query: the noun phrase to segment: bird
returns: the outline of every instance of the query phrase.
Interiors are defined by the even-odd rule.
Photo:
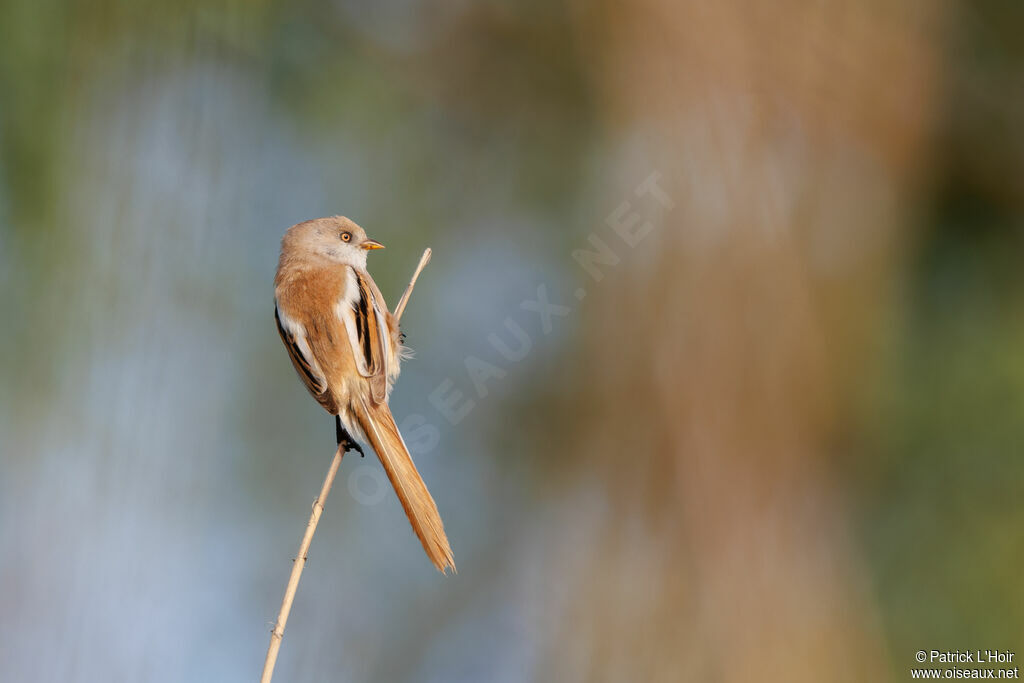
[[[280,258],[274,282],[275,316],[278,331],[294,368],[310,393],[328,413],[334,416],[338,446],[364,454],[356,440],[369,444],[377,455],[428,558],[441,573],[457,569],[437,506],[416,467],[387,403],[403,359],[410,356],[396,318],[388,309],[383,296],[366,268],[368,252],[384,248],[351,219],[340,215],[303,221],[287,229],[282,240]]]

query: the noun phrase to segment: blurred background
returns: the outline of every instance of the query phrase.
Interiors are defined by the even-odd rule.
[[[276,669],[279,681],[906,681],[917,649],[1020,648],[1024,634],[1024,460],[1024,273],[1024,6],[1010,1],[942,2],[527,2],[71,2],[9,0],[0,4],[0,408],[0,679],[7,681],[253,681],[258,677],[293,555],[334,448],[334,424],[297,381],[273,324],[272,282],[281,233],[299,220],[344,213],[389,247],[371,256],[370,271],[394,303],[424,247],[435,250],[402,322],[418,357],[405,365],[391,404],[447,525],[460,573],[443,579],[429,565],[375,459],[347,456],[314,541]]]

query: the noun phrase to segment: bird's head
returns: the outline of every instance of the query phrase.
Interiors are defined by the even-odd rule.
[[[383,248],[381,243],[368,238],[364,230],[352,220],[342,216],[334,216],[307,221],[293,226],[285,234],[283,245],[285,249],[299,255],[311,258],[321,258],[338,263],[365,269],[367,254],[371,250]]]

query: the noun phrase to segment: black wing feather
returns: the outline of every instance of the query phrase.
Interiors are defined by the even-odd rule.
[[[309,391],[324,408],[332,414],[337,414],[337,405],[327,387],[326,380],[315,372],[311,363],[304,355],[298,346],[293,335],[286,331],[282,325],[277,307],[275,305],[275,319],[280,336],[285,346],[294,367]]]

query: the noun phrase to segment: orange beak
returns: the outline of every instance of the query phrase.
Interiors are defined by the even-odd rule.
[[[367,239],[362,245],[363,249],[370,250],[381,249],[385,248],[383,244],[371,239]]]

